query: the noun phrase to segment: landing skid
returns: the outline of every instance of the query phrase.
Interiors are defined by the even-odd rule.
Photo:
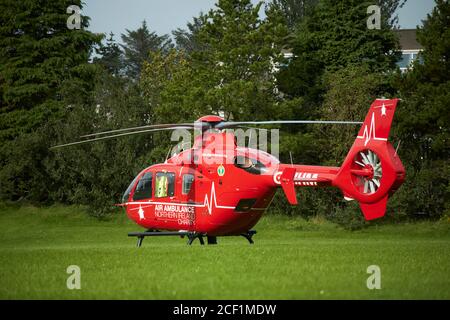
[[[144,232],[132,232],[128,233],[128,237],[137,237],[137,247],[141,247],[143,241],[145,237],[162,236],[179,236],[182,238],[187,237],[188,239],[187,244],[191,246],[195,239],[199,239],[200,244],[203,245],[205,244],[203,237],[206,237],[208,245],[213,245],[217,244],[217,236],[207,236],[206,234],[194,232],[186,231],[159,231],[150,229]],[[253,235],[256,234],[256,230],[250,230],[245,233],[239,235],[246,238],[250,244],[254,243],[252,239]]]

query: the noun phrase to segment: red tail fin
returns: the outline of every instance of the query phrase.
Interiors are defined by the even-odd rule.
[[[392,146],[388,141],[389,133],[398,99],[377,99],[372,104],[357,137],[337,175],[333,182],[333,184],[339,187],[343,192],[346,198],[351,198],[358,201],[366,219],[371,220],[384,216],[388,197],[395,192],[404,181],[405,171],[403,166],[397,154]]]

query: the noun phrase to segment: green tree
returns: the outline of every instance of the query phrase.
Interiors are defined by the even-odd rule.
[[[310,15],[306,17],[298,27],[293,44],[294,58],[284,70],[278,75],[278,82],[281,91],[293,97],[304,97],[306,106],[301,115],[314,114],[314,108],[320,103],[325,90],[322,84],[322,77],[325,71],[336,71],[351,65],[365,65],[374,72],[394,70],[399,57],[398,42],[392,30],[392,25],[396,20],[391,18],[393,13],[399,5],[399,1],[380,1],[382,10],[381,21],[381,29],[367,29],[367,22],[368,17],[367,10],[368,6],[374,3],[370,1],[348,0],[328,0],[319,2]]]
[[[274,0],[270,3],[279,10],[282,14],[286,20],[286,25],[290,30],[294,30],[297,25],[307,16],[308,16],[314,7],[318,2],[318,0]]]
[[[188,54],[194,51],[197,51],[201,49],[199,42],[196,38],[199,31],[202,25],[201,18],[197,17],[194,17],[192,22],[187,23],[187,29],[178,28],[172,32],[176,44],[176,48],[183,51]],[[200,17],[204,14],[200,13]]]
[[[267,19],[263,20],[258,16],[262,3],[253,6],[249,0],[219,0],[216,8],[202,16],[203,24],[198,36],[205,49],[193,54],[193,65],[205,88],[205,103],[214,114],[223,113],[226,118],[240,119],[265,118],[269,115],[277,114],[283,116],[280,112],[273,112],[277,101],[274,73],[274,67],[280,58],[282,41],[287,31],[278,12],[270,7],[266,12]]]
[[[99,55],[93,59],[94,62],[100,65],[104,68],[110,73],[117,76],[122,74],[123,64],[123,53],[119,45],[115,42],[114,38],[114,34],[111,32],[104,45],[103,42],[95,52]]]
[[[50,184],[43,166],[53,136],[39,134],[54,121],[62,117],[70,103],[86,103],[93,86],[93,79],[97,68],[87,62],[94,45],[99,43],[101,37],[86,30],[89,18],[81,15],[81,30],[67,28],[67,20],[69,16],[66,12],[67,7],[74,4],[82,7],[81,1],[66,1],[60,0],[51,2],[26,0],[21,2],[6,0],[0,3],[0,142],[2,146],[0,153],[0,197],[10,199],[27,199],[43,201],[48,197],[46,185]]]
[[[449,183],[450,169],[449,127],[450,117],[448,110],[450,103],[450,66],[449,62],[450,42],[450,5],[447,1],[437,0],[435,7],[424,22],[423,27],[417,28],[417,37],[424,49],[412,70],[399,77],[398,86],[403,102],[398,114],[397,134],[401,137],[402,143],[400,154],[407,163],[407,178],[404,195],[401,200],[409,214],[422,213],[429,216],[440,217],[445,210],[449,215],[450,191]]]
[[[7,138],[13,138],[22,132],[28,132],[40,125],[41,121],[48,121],[48,116],[56,111],[54,102],[62,100],[72,88],[76,88],[79,94],[85,92],[91,88],[91,83],[87,81],[93,74],[93,69],[87,62],[93,45],[101,38],[84,29],[88,26],[89,17],[83,16],[81,22],[81,30],[68,30],[66,23],[68,16],[66,9],[69,5],[75,4],[82,8],[80,1],[65,1],[39,2],[26,0],[21,2],[5,0],[0,3],[0,83],[2,96],[0,101],[2,130],[1,136]]]
[[[179,51],[172,49],[166,54],[159,52],[151,53],[151,62],[144,62],[143,71],[140,84],[149,109],[153,115],[151,121],[155,123],[193,121],[208,112],[205,104],[203,91],[194,83],[198,75],[197,70],[193,69],[190,61],[183,51]]]
[[[136,30],[130,30],[126,29],[126,34],[121,35],[124,45],[122,45],[124,52],[124,61],[127,75],[133,79],[138,79],[141,73],[141,67],[143,62],[147,60],[150,52],[158,51],[159,50],[166,51],[173,46],[168,35],[164,35],[160,36],[148,29],[146,21],[143,21],[141,26]]]
[[[160,116],[159,121],[189,120],[179,116],[187,116],[191,120],[203,114],[220,114],[229,119],[253,119],[257,117],[264,118],[274,114],[277,102],[277,97],[273,72],[280,53],[280,39],[287,33],[279,15],[274,10],[266,12],[267,17],[264,21],[258,16],[262,3],[255,6],[248,0],[220,0],[215,8],[199,17],[201,28],[197,30],[196,40],[202,49],[194,51],[185,60],[170,54],[166,60],[168,68],[160,55],[157,65],[161,61],[160,70],[170,70],[170,78],[163,72],[167,79],[158,98],[161,103],[154,103],[156,113]],[[149,66],[144,73],[141,82],[145,93],[155,95],[152,85],[158,77],[154,76],[155,68]],[[282,112],[277,112],[278,116],[283,117]]]
[[[101,216],[112,211],[114,203],[120,203],[122,193],[137,173],[152,163],[163,161],[163,156],[154,147],[149,135],[138,135],[136,136],[124,137],[53,150],[46,161],[47,171],[53,181],[58,181],[57,186],[53,186],[51,193],[51,201],[82,204],[90,206],[92,215]],[[135,84],[130,84],[126,78],[114,76],[105,70],[96,77],[96,85],[93,94],[93,103],[84,105],[74,105],[71,111],[50,129],[57,135],[59,144],[75,140],[82,135],[121,128],[133,127],[148,124],[149,111],[147,106],[144,102],[139,87]]]

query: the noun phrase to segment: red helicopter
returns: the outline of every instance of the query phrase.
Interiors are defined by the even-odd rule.
[[[83,136],[86,140],[55,146],[61,147],[134,134],[163,130],[186,129],[200,129],[201,134],[195,136],[193,147],[175,154],[163,163],[150,166],[138,174],[124,193],[120,206],[124,207],[129,218],[148,230],[144,232],[133,232],[128,235],[137,237],[139,248],[145,236],[186,236],[190,245],[197,237],[203,246],[203,237],[207,237],[208,244],[217,244],[217,236],[243,236],[251,243],[256,231],[252,230],[270,204],[276,191],[280,186],[291,205],[298,205],[295,188],[334,186],[340,188],[346,201],[357,200],[365,219],[370,220],[384,216],[388,198],[398,189],[405,179],[405,170],[396,151],[388,141],[388,137],[395,110],[399,99],[378,99],[373,102],[354,142],[341,167],[298,165],[280,163],[277,158],[267,152],[252,148],[238,147],[235,135],[225,129],[247,125],[309,123],[333,123],[356,124],[361,122],[339,121],[251,121],[229,122],[218,116],[213,115],[205,116],[192,123],[150,125],[104,132]]]

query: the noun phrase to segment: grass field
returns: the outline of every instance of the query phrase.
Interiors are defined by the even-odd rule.
[[[142,248],[135,248],[135,238],[127,238],[127,232],[141,230],[122,215],[102,222],[87,216],[82,209],[74,207],[53,207],[42,209],[31,207],[15,208],[4,206],[0,208],[0,299],[255,299],[450,299],[450,222],[374,226],[360,231],[346,231],[331,223],[317,219],[311,221],[277,216],[265,216],[256,227],[258,234],[254,237],[255,245],[249,245],[245,239],[236,237],[220,238],[218,246],[200,246],[197,239],[193,246],[186,246],[186,239],[159,237],[145,240]],[[81,270],[81,290],[69,290],[66,286],[67,275],[66,270],[69,265],[78,265]],[[381,290],[369,290],[366,285],[368,265],[378,265],[381,270]]]

